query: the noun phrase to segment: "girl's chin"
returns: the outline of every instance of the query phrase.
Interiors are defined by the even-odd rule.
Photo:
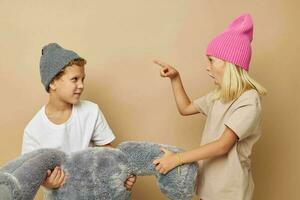
[[[220,86],[220,84],[218,82],[214,81],[214,83],[216,86]]]

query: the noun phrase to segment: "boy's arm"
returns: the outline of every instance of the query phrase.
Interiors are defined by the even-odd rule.
[[[66,178],[64,171],[59,167],[57,165],[52,172],[49,169],[47,172],[47,176],[42,185],[43,186],[49,189],[55,189],[61,187],[65,184]]]
[[[111,143],[107,143],[109,144],[101,145],[95,145],[95,147],[107,147],[114,148]]]
[[[91,140],[94,144],[93,146],[100,146],[111,145],[111,143],[115,138],[115,136],[112,131],[107,122],[103,114],[99,108],[97,106],[98,112],[96,123]]]
[[[26,130],[24,130],[23,139],[22,143],[21,154],[24,154],[40,148],[41,148],[38,142],[35,138],[31,136],[29,132]]]

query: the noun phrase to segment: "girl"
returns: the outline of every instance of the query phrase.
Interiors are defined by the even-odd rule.
[[[197,194],[204,200],[218,200],[222,199],[235,200],[250,200],[252,197],[254,186],[251,173],[251,166],[250,157],[253,145],[257,142],[261,133],[260,123],[261,119],[261,111],[260,96],[265,95],[267,91],[248,75],[249,65],[251,57],[251,44],[253,33],[253,25],[251,17],[248,13],[236,18],[229,26],[226,30],[214,38],[209,44],[206,52],[208,60],[207,73],[215,81],[216,89],[208,94],[191,102],[183,87],[179,73],[170,65],[157,61],[154,62],[161,66],[161,76],[170,78],[178,110],[182,116],[191,115],[201,113],[207,117],[206,123],[203,133],[200,147],[196,149],[177,154],[162,148],[165,155],[153,162],[156,166],[156,170],[161,173],[165,174],[175,167],[189,162],[199,161],[199,176],[197,182]]]

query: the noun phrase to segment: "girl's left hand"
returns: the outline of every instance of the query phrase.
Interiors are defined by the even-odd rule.
[[[153,161],[153,164],[156,165],[156,168],[155,168],[159,173],[164,174],[168,173],[171,170],[179,165],[178,158],[177,160],[176,154],[164,148],[159,149],[163,152],[164,152],[164,155],[160,158],[157,159]]]

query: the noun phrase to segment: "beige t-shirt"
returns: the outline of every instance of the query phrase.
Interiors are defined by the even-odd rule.
[[[213,93],[209,93],[208,95],[201,97],[193,102],[194,106],[203,114],[207,117],[205,127],[202,136],[201,145],[209,143],[219,138],[223,134],[226,125],[235,132],[239,139],[227,154],[213,158],[199,161],[200,168],[199,169],[197,189],[197,194],[204,200],[251,200],[253,195],[254,185],[251,172],[251,166],[250,157],[253,145],[257,142],[261,134],[260,122],[261,120],[261,109],[260,98],[256,90],[252,89],[245,92],[238,98],[230,102],[224,103],[219,100],[213,100]]]

